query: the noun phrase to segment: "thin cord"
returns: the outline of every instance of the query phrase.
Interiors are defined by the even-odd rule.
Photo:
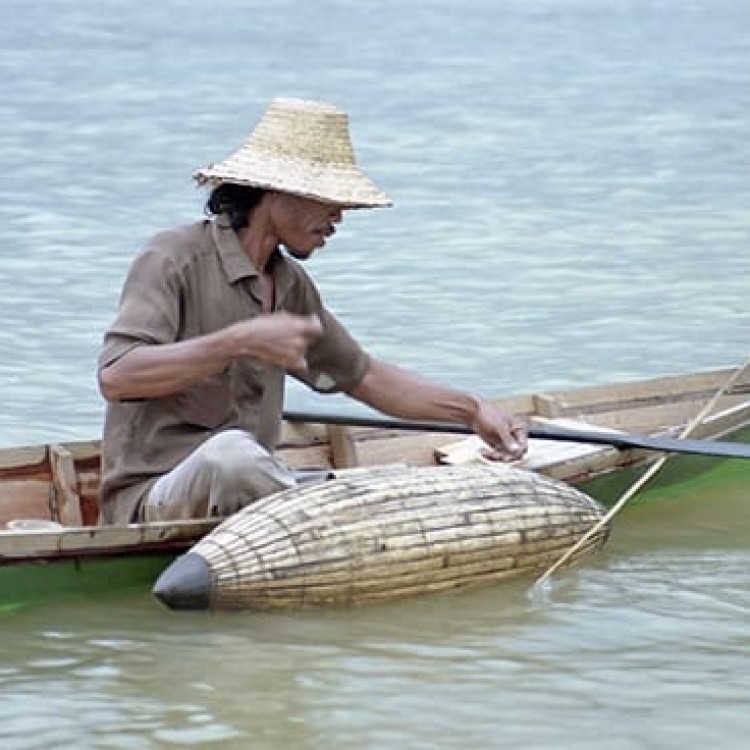
[[[593,536],[614,517],[629,500],[660,470],[671,454],[664,454],[624,493],[607,514],[603,517],[538,578],[534,586],[542,584]],[[714,395],[695,418],[683,429],[679,437],[683,438],[688,437],[705,419],[713,410],[719,399],[732,389],[735,384],[750,366],[750,359],[742,367],[737,369],[726,382]]]

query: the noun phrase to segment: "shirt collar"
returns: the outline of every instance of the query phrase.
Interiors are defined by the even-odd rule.
[[[255,266],[239,243],[236,232],[232,229],[227,215],[222,215],[215,218],[212,224],[212,232],[222,266],[230,283],[233,284],[240,280],[257,278],[259,274]],[[276,306],[278,307],[291,287],[293,275],[290,266],[291,261],[278,249],[271,260],[271,266],[276,288]]]
[[[258,277],[258,273],[253,263],[240,245],[236,233],[231,227],[226,216],[219,216],[212,223],[213,238],[218,250],[219,258],[230,283],[234,283],[244,278]]]

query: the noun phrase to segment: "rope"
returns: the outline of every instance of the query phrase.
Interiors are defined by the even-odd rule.
[[[535,586],[542,584],[559,568],[566,562],[593,536],[612,519],[639,490],[657,474],[672,454],[663,454],[660,458],[624,493],[608,512],[535,581]],[[727,394],[750,367],[750,359],[743,366],[734,371],[731,376],[713,396],[700,412],[682,431],[679,438],[688,438],[713,410],[720,398]]]

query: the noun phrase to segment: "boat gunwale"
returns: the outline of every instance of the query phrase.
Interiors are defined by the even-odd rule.
[[[117,554],[165,553],[184,550],[219,524],[222,518],[133,523],[125,526],[82,526],[38,529],[0,529],[0,566],[30,561],[107,557]],[[27,542],[36,543],[33,551],[23,545]]]

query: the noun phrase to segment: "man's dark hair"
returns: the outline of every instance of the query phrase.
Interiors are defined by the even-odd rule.
[[[249,213],[259,202],[265,192],[263,188],[227,183],[223,183],[215,188],[210,194],[205,206],[206,213],[216,215],[224,214],[228,215],[232,229],[236,231],[249,225]]]

